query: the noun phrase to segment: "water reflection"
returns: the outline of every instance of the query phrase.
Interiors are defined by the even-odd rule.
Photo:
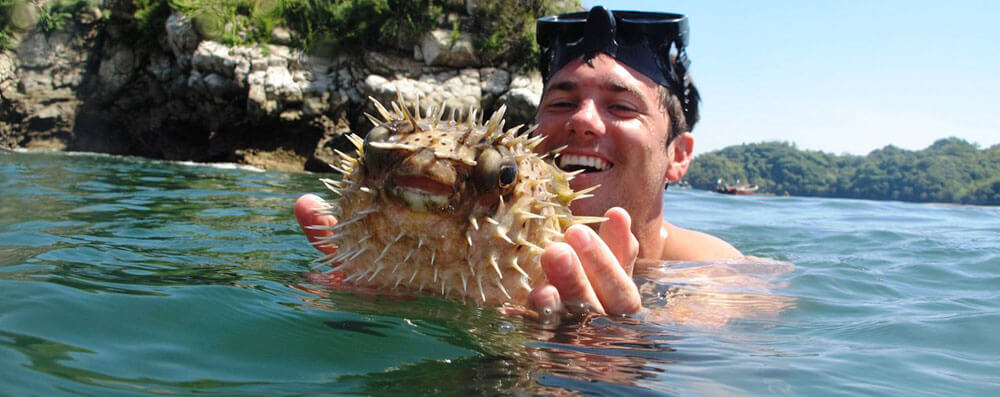
[[[793,307],[796,299],[775,294],[787,285],[783,278],[794,270],[794,264],[762,258],[747,257],[739,260],[700,262],[665,262],[652,266],[638,266],[636,275],[645,307],[650,308],[645,320],[660,323],[720,327],[741,320],[763,323],[776,318],[784,311]]]
[[[693,263],[646,263],[637,275],[648,311],[637,317],[592,316],[565,320],[555,325],[541,323],[527,318],[505,316],[491,308],[476,308],[428,297],[414,297],[402,292],[361,289],[330,290],[322,275],[313,275],[310,280],[321,284],[305,283],[291,286],[309,293],[303,304],[313,308],[402,318],[425,335],[471,351],[473,355],[450,360],[432,359],[366,374],[341,377],[336,381],[357,383],[363,392],[376,394],[426,390],[448,394],[507,394],[521,392],[544,394],[563,394],[569,392],[612,394],[643,392],[672,393],[669,383],[662,382],[673,364],[726,359],[711,349],[698,346],[699,341],[686,341],[692,325],[722,329],[734,323],[772,324],[782,312],[794,306],[794,299],[774,294],[774,289],[783,286],[781,279],[795,267],[789,263],[751,258],[744,261]],[[328,326],[345,331],[385,337],[390,326],[373,321],[327,321]]]
[[[648,312],[634,318],[586,317],[549,325],[465,304],[389,291],[336,290],[303,273],[314,254],[292,221],[291,204],[296,196],[318,186],[313,175],[238,172],[125,158],[19,155],[2,175],[0,189],[0,290],[6,293],[0,309],[0,372],[22,383],[3,384],[13,394],[213,393],[230,395],[435,393],[456,395],[676,393],[694,388],[675,386],[680,382],[706,382],[702,368],[737,367],[762,354],[786,354],[752,338],[767,338],[767,329],[796,303],[781,295],[782,280],[792,265],[777,263],[654,263],[636,274]],[[745,332],[748,325],[766,332]]]

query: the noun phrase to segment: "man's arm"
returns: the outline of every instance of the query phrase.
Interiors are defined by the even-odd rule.
[[[743,254],[727,242],[717,237],[704,233],[678,227],[664,221],[664,225],[669,234],[664,244],[660,259],[667,260],[698,261],[742,258]]]

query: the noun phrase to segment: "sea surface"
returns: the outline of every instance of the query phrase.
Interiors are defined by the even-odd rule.
[[[260,171],[232,166],[187,164],[102,155],[0,152],[0,395],[294,395],[313,394],[412,395],[554,394],[623,395],[996,395],[1000,390],[1000,212],[997,208],[797,197],[735,196],[672,188],[663,197],[670,221],[719,236],[756,258],[727,262],[649,264],[637,277],[648,311],[636,317],[587,317],[549,324],[427,296],[332,289],[315,283],[310,261],[318,255],[301,234],[291,212],[295,198],[306,192],[325,194],[317,175]]]

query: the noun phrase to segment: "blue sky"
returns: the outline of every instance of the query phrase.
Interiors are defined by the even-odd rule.
[[[633,0],[629,1],[584,1],[585,8],[598,4],[614,9],[679,12],[689,16],[692,37],[688,48],[693,76],[702,94],[702,120],[695,129],[696,154],[737,144],[767,141],[792,141],[798,148],[836,153],[864,154],[890,144],[907,149],[923,149],[941,137],[956,136],[985,147],[1000,143],[1000,1],[882,1],[878,0],[788,1]]]

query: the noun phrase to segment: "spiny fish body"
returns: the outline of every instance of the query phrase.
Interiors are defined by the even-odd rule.
[[[322,181],[339,196],[324,211],[336,217],[340,223],[330,227],[332,236],[317,243],[338,246],[337,251],[316,261],[348,275],[345,280],[379,288],[407,288],[481,304],[526,303],[528,292],[546,280],[538,259],[544,246],[563,239],[563,231],[573,224],[597,222],[598,218],[573,216],[569,208],[571,201],[587,196],[587,191],[575,192],[568,185],[573,176],[555,167],[549,154],[538,154],[534,150],[544,138],[518,134],[519,126],[504,131],[504,106],[484,122],[476,118],[477,109],[471,109],[466,117],[456,117],[454,110],[444,118],[444,107],[430,106],[422,112],[418,102],[412,109],[401,98],[388,109],[372,98],[381,119],[368,115],[375,126],[364,139],[352,133],[349,137],[357,149],[354,156],[338,152],[343,179]]]

